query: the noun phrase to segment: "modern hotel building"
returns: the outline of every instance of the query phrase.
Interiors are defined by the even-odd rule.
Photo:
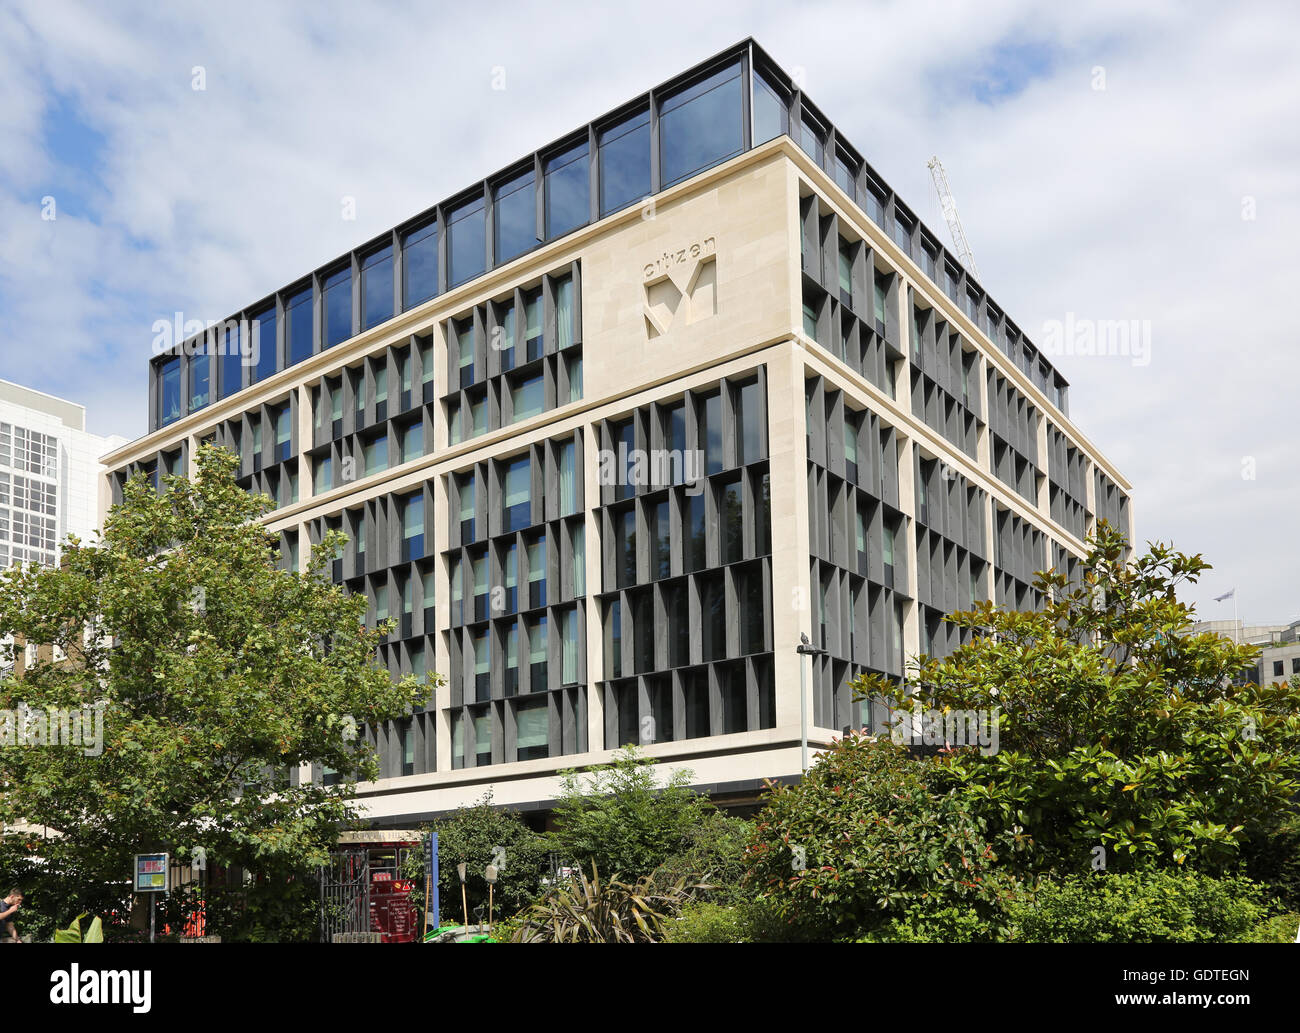
[[[900,675],[907,655],[951,650],[958,638],[940,615],[985,597],[1016,607],[1034,605],[1033,571],[1077,564],[1085,536],[1101,517],[1131,531],[1130,485],[1069,420],[1066,381],[790,79],[749,39],[252,304],[222,329],[216,349],[192,341],[151,361],[148,435],[107,457],[112,495],[135,470],[187,472],[200,443],[212,441],[238,452],[242,485],[276,499],[266,521],[290,566],[334,527],[351,538],[332,575],[400,625],[381,652],[392,673],[437,671],[447,680],[410,719],[366,731],[381,756],[382,778],[359,789],[374,823],[398,827],[494,792],[495,803],[545,809],[563,769],[603,761],[628,741],[693,776],[722,802],[751,799],[763,781],[800,773],[800,633],[826,652],[809,663],[809,726],[813,748],[850,726],[881,726],[882,708],[854,700],[847,681],[864,670]]]

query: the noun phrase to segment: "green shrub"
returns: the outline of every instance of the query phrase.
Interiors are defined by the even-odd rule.
[[[863,938],[865,942],[920,943],[971,943],[990,942],[1001,935],[1001,923],[993,923],[967,908],[957,907],[930,908],[914,904],[903,917],[893,919],[873,933]]]
[[[798,931],[782,920],[770,904],[760,900],[744,899],[723,904],[708,900],[697,899],[685,905],[674,920],[667,922],[663,930],[663,941],[670,943],[731,943],[788,942],[798,938]]]
[[[494,917],[508,918],[541,897],[549,871],[550,840],[543,834],[533,831],[516,811],[494,807],[490,790],[473,806],[461,807],[431,827],[438,832],[439,900],[442,924],[459,924],[464,920],[461,888],[457,867],[460,862],[466,863],[466,898],[472,923],[476,906],[488,904],[487,865],[497,863],[499,876],[493,891]],[[421,849],[410,854],[403,874],[414,882],[412,904],[422,911],[424,906],[427,836],[423,838]]]
[[[820,939],[859,939],[905,917],[913,906],[935,909],[954,907],[971,912],[989,927],[989,939],[998,934],[1007,882],[996,870],[996,854],[967,802],[955,794],[936,792],[930,784],[937,768],[889,741],[850,734],[825,750],[799,784],[773,788],[757,822],[748,860],[748,885],[792,925],[792,935]]]
[[[1193,872],[1146,870],[1136,872],[1099,874],[1045,882],[1007,901],[1007,912],[1018,940],[1026,942],[1108,942],[1135,943],[1227,942],[1243,939],[1268,914],[1257,885],[1242,877],[1217,878]]]
[[[717,811],[708,799],[690,788],[692,774],[688,769],[676,768],[665,782],[660,780],[658,765],[630,745],[620,752],[613,764],[593,767],[584,773],[566,771],[553,813],[555,821],[554,843],[562,863],[588,872],[594,864],[599,871],[616,872],[633,879],[649,875],[668,861],[689,851]]]
[[[1297,940],[1297,931],[1300,927],[1300,914],[1288,913],[1270,917],[1256,924],[1242,937],[1240,942],[1261,943],[1291,943]]]
[[[752,834],[752,822],[714,812],[706,814],[694,833],[689,846],[665,860],[654,872],[656,882],[665,885],[680,881],[697,886],[695,897],[720,904],[733,904],[751,899],[753,894],[745,890],[742,885],[746,870],[746,850]]]

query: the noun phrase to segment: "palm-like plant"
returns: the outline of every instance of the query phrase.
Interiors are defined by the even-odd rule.
[[[684,878],[666,886],[656,885],[649,875],[630,885],[614,877],[602,881],[594,863],[590,880],[581,870],[566,884],[558,885],[521,914],[511,942],[600,943],[659,942],[664,926],[690,897],[690,891]]]

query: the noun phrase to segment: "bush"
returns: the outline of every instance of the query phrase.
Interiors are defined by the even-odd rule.
[[[745,891],[742,885],[746,870],[746,850],[752,834],[752,822],[715,812],[706,815],[694,834],[689,846],[666,860],[654,872],[656,881],[662,885],[683,881],[697,887],[693,894],[698,898],[719,904],[728,905],[750,900],[754,894]]]
[[[1241,942],[1260,943],[1291,943],[1297,940],[1297,931],[1300,927],[1300,915],[1293,913],[1274,916],[1256,924],[1241,940]]]
[[[796,938],[797,932],[781,919],[771,906],[762,901],[747,899],[725,904],[697,899],[685,905],[674,920],[667,922],[663,929],[663,941],[669,943],[731,943],[786,942]]]
[[[492,806],[492,794],[489,790],[480,801],[435,822],[431,828],[438,832],[439,889],[442,924],[459,924],[463,921],[461,891],[457,865],[466,862],[466,895],[472,923],[474,907],[488,904],[488,887],[485,876],[487,865],[497,863],[499,871],[493,895],[494,917],[507,918],[529,905],[543,893],[550,870],[550,844],[547,836],[533,831],[517,812]],[[414,882],[413,904],[422,911],[424,903],[426,854],[429,840],[425,837],[422,850],[411,855],[403,873]]]
[[[864,942],[921,943],[973,943],[988,942],[998,938],[1002,928],[1001,923],[992,923],[966,908],[957,907],[931,908],[915,905],[904,916],[893,919],[875,932],[863,938]]]
[[[797,937],[855,939],[875,933],[916,906],[932,909],[952,907],[971,912],[987,925],[990,939],[999,933],[1006,882],[995,870],[996,856],[981,824],[958,795],[933,791],[934,766],[889,741],[849,734],[825,751],[799,784],[772,788],[765,810],[759,816],[748,858],[750,887],[773,906]]]
[[[1198,873],[1146,870],[1137,872],[1101,874],[1045,882],[1007,901],[1007,912],[1014,929],[1014,938],[1026,942],[1103,942],[1142,943],[1230,942],[1245,938],[1267,914],[1258,885],[1242,877],[1216,878]]]
[[[554,840],[562,862],[588,872],[594,864],[599,871],[635,878],[649,875],[663,864],[690,851],[716,811],[708,799],[690,789],[691,771],[677,768],[662,785],[653,761],[641,756],[635,747],[627,746],[612,765],[596,766],[584,775],[566,770],[553,814],[556,824]]]

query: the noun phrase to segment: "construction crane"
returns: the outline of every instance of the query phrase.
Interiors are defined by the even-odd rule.
[[[944,168],[936,155],[926,163],[931,172],[933,182],[938,195],[941,207],[956,249],[958,259],[967,270],[978,279],[978,273],[974,259],[973,252],[964,232]]]

